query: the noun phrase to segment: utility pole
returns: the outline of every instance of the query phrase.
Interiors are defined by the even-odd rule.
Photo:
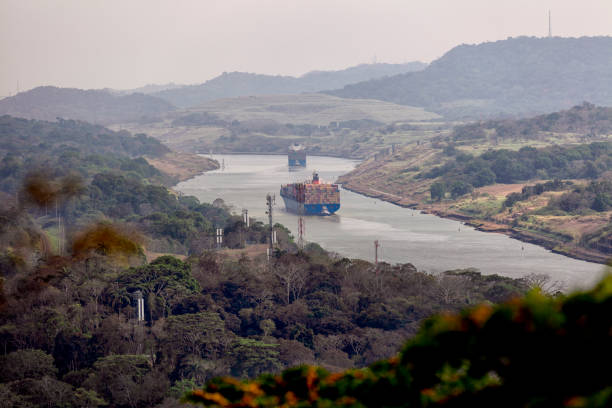
[[[221,247],[223,240],[223,229],[221,228],[217,228],[216,231],[216,245],[218,251]]]
[[[247,242],[246,236],[244,236],[245,229],[246,230],[248,230],[249,226],[249,221],[248,212],[247,208],[242,210],[243,224],[244,224],[242,228],[241,229],[241,241],[243,244],[244,248],[246,248]]]
[[[139,322],[144,321],[144,301],[142,293],[140,290],[136,290],[133,294],[136,300],[137,306],[137,321]]]
[[[275,196],[267,193],[266,200],[267,209],[266,213],[269,219],[269,246],[268,250],[269,252],[268,256],[270,257],[273,253],[274,247],[274,241],[273,218],[273,206],[275,202]]]
[[[133,295],[136,301],[137,307],[136,306],[137,316],[136,323],[134,329],[135,333],[135,337],[138,345],[137,348],[137,353],[142,355],[143,343],[143,328],[141,322],[144,322],[145,318],[144,311],[144,301],[142,291],[138,290],[133,293]]]
[[[242,212],[243,217],[243,221],[247,229],[248,227],[249,229],[249,224],[248,209],[243,209]]]
[[[57,226],[58,248],[58,254],[63,257],[64,247],[64,239],[63,228],[61,220],[61,213],[59,207],[58,200],[56,197],[56,210]]]
[[[549,24],[548,37],[550,38],[552,37],[552,33],[551,18],[551,11],[549,10],[548,14],[549,20]]]
[[[375,257],[375,264],[377,267],[378,263],[378,249],[380,245],[378,240],[376,240],[374,241]]]
[[[299,218],[298,219],[298,247],[301,249],[305,248],[304,247],[304,243],[305,225],[304,217],[300,214]]]

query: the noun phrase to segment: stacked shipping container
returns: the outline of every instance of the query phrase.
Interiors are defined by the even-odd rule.
[[[321,184],[318,179],[318,176],[315,172],[312,182],[295,183],[281,186],[280,195],[284,199],[287,210],[297,212],[301,214],[318,215],[327,215],[332,214],[338,210],[340,206],[340,193],[338,184]]]

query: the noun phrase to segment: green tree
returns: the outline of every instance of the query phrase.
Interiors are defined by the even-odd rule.
[[[612,375],[607,369],[612,363],[609,345],[612,316],[609,311],[612,300],[612,276],[608,276],[592,290],[554,298],[533,290],[527,296],[494,307],[484,304],[453,315],[447,313],[428,319],[414,338],[408,341],[398,356],[374,364],[367,368],[332,374],[323,368],[304,366],[293,368],[276,375],[266,374],[254,380],[217,379],[186,396],[187,401],[218,407],[327,406],[368,407],[372,406],[395,407],[545,407],[568,406],[605,408],[612,404]]]
[[[233,362],[231,369],[234,376],[245,378],[252,378],[264,372],[275,372],[280,370],[282,366],[278,358],[279,354],[277,344],[269,344],[254,339],[240,338],[232,347],[231,353]]]
[[[171,316],[166,319],[164,334],[161,344],[165,353],[169,356],[184,355],[194,355],[206,358],[215,358],[219,357],[226,347],[233,339],[232,333],[225,330],[224,322],[220,319],[219,314],[212,312],[200,312],[193,314],[186,314]]]
[[[450,187],[450,192],[453,199],[457,198],[463,195],[471,193],[473,190],[473,186],[465,181],[457,180],[452,183]]]
[[[77,388],[74,392],[73,398],[75,406],[85,408],[94,408],[98,407],[107,406],[108,402],[101,398],[95,391],[83,388]]]
[[[41,350],[29,349],[15,351],[0,357],[0,381],[5,382],[26,378],[37,379],[45,376],[49,376],[53,377],[57,374],[57,370],[54,365],[53,357]]]
[[[153,371],[149,356],[141,355],[111,355],[98,359],[94,364],[93,371],[85,382],[84,387],[95,390],[100,396],[114,405],[135,407],[145,405],[150,402],[161,400],[165,391],[164,380],[160,381],[157,373]]]
[[[148,311],[145,315],[148,320],[155,320],[169,315],[173,307],[179,305],[182,299],[199,291],[199,283],[192,277],[190,265],[172,256],[163,256],[156,259],[147,265],[135,268],[131,268],[121,275],[116,288],[111,293],[111,301],[118,307],[127,307],[133,302],[131,293],[139,289],[146,298]]]
[[[435,201],[439,201],[443,199],[446,193],[446,186],[444,183],[440,182],[434,182],[430,187],[430,193],[431,199]]]

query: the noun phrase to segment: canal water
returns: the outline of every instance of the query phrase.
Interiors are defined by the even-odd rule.
[[[501,234],[480,232],[459,222],[422,213],[348,191],[341,190],[341,209],[334,215],[325,217],[313,216],[305,217],[305,241],[318,243],[324,248],[347,257],[374,261],[374,241],[379,240],[379,260],[391,263],[412,263],[420,270],[436,273],[453,269],[473,267],[485,274],[498,274],[517,278],[532,273],[546,274],[563,283],[568,288],[591,285],[599,279],[604,269],[602,265],[578,260],[553,253],[543,248],[516,240]],[[286,156],[268,155],[213,155],[223,166],[219,170],[208,172],[179,184],[176,189],[186,194],[195,196],[203,202],[210,202],[220,197],[238,213],[247,208],[250,217],[266,222],[266,193],[276,194],[276,204],[274,208],[274,221],[283,224],[297,237],[298,216],[285,211],[283,200],[279,195],[280,185],[310,178],[314,169],[318,171],[322,180],[332,182],[355,167],[357,162],[339,158],[308,156],[308,168],[297,171],[289,171]]]

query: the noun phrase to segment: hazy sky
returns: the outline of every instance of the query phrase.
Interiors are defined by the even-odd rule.
[[[200,83],[225,71],[243,71],[272,74],[299,75],[311,70],[337,69],[375,60],[381,62],[432,61],[457,44],[492,41],[520,35],[541,36],[548,34],[548,9],[552,10],[553,35],[566,36],[612,35],[612,0],[372,0],[167,0],[0,0],[0,97],[16,92],[18,82],[21,91],[41,85],[87,88],[132,88],[151,83]]]

